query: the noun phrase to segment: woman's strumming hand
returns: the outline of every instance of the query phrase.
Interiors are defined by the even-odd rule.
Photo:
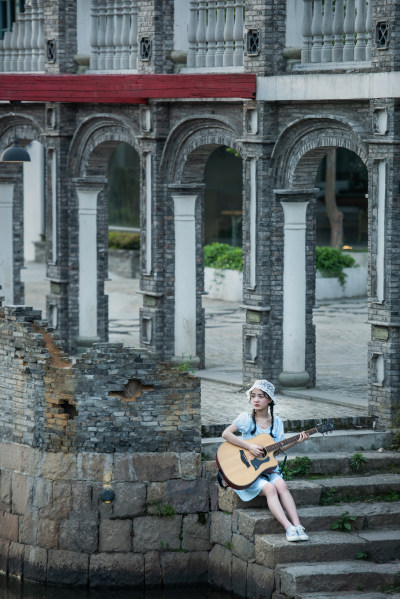
[[[251,453],[256,457],[264,457],[264,449],[262,446],[250,444],[248,448]]]

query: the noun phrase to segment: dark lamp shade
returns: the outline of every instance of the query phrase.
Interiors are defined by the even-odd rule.
[[[13,145],[4,151],[0,158],[0,162],[12,162],[16,163],[21,162],[30,162],[31,160],[29,153],[24,149],[18,145],[17,139],[14,139]]]
[[[115,496],[113,489],[109,488],[105,488],[101,493],[101,500],[105,503],[110,503],[114,500]]]

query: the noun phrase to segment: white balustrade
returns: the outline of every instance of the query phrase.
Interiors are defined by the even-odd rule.
[[[19,20],[16,22],[17,28],[17,71],[24,71],[24,50],[25,28],[25,12],[19,15]]]
[[[370,60],[371,56],[372,0],[308,0],[303,0],[303,19],[302,26],[303,44],[301,58],[303,64],[312,63],[346,62]]]
[[[311,62],[321,62],[322,44],[322,0],[315,0],[311,30],[313,38],[312,44],[311,55]]]
[[[131,18],[129,38],[130,52],[129,68],[133,69],[137,69],[138,47],[137,30],[138,32],[138,0],[131,0]]]
[[[121,40],[121,51],[120,68],[124,70],[129,68],[129,47],[130,25],[130,0],[123,0],[122,5],[122,17]]]
[[[235,21],[233,34],[235,45],[235,49],[234,53],[233,62],[234,66],[239,66],[243,65],[244,40],[243,39],[244,17],[244,0],[236,0],[235,5]]]
[[[113,40],[114,50],[113,69],[117,70],[121,68],[122,51],[122,33],[123,21],[122,4],[122,0],[115,0],[115,6],[114,29],[114,33]]]
[[[244,44],[243,39],[244,17],[244,8],[245,4],[243,0],[190,0],[189,4],[188,43],[187,68],[200,67],[235,67],[243,65]]]
[[[233,57],[234,41],[233,37],[234,21],[234,4],[233,0],[227,0],[226,5],[226,13],[224,33],[225,44],[225,48],[223,64],[225,66],[233,66]]]
[[[90,39],[91,49],[90,67],[91,71],[104,70],[120,70],[137,69],[137,51],[138,47],[137,36],[138,4],[138,0],[91,0],[91,35]]]
[[[366,4],[365,0],[358,0],[356,22],[355,20],[356,43],[354,55],[354,59],[362,61],[366,59],[367,37],[367,28],[366,19],[367,13],[366,8]]]
[[[10,31],[6,31],[2,40],[0,40],[0,71],[5,72],[33,72],[44,71],[44,50],[43,21],[44,17],[43,12],[43,6],[44,0],[30,0],[30,2],[25,4],[24,12],[17,12],[16,19],[13,23]]]
[[[105,45],[105,70],[113,70],[114,54],[114,28],[115,8],[115,4],[113,0],[108,0],[106,4],[106,22]]]
[[[25,23],[23,47],[24,47],[23,58],[23,71],[32,71],[32,42],[31,44],[32,36],[32,23],[33,25],[32,16],[32,5],[28,3],[25,7]]]
[[[321,54],[321,62],[331,62],[332,58],[332,47],[333,35],[332,37],[333,29],[333,19],[332,4],[332,0],[325,0],[324,11],[322,26],[322,33],[324,42]]]
[[[7,31],[4,35],[3,41],[4,57],[3,68],[4,72],[9,72],[11,69],[11,39],[12,33],[11,31]]]
[[[204,67],[206,64],[206,52],[207,48],[206,43],[206,0],[199,0],[198,5],[198,14],[196,36],[197,45],[196,60],[196,67]]]
[[[208,18],[206,36],[207,46],[206,67],[215,67],[216,41],[216,0],[210,0],[208,3]]]

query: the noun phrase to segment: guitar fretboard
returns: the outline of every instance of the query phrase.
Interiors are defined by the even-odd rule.
[[[296,441],[300,438],[300,434],[298,434],[294,436],[283,440],[274,444],[268,446],[263,449],[268,452],[273,452],[291,443]],[[314,434],[319,431],[318,430],[317,428],[315,428],[305,431],[305,432],[310,435]]]

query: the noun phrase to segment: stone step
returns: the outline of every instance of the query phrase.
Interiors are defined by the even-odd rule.
[[[357,416],[346,416],[335,418],[329,418],[329,421],[333,422],[336,431],[337,430],[372,429],[373,423],[373,418],[368,416],[361,415]],[[297,419],[291,419],[283,418],[284,430],[291,434],[295,434],[297,431],[306,430],[316,427],[321,422],[321,418]],[[201,429],[201,434],[202,438],[221,437],[223,430],[232,422],[226,422],[225,424],[221,423],[218,424],[214,423],[202,424]]]
[[[324,435],[317,433],[313,435],[305,442],[296,446],[296,455],[309,455],[324,452],[338,451],[350,454],[360,451],[384,447],[390,447],[393,434],[389,431],[376,431],[372,429],[360,430],[336,430]],[[214,459],[220,444],[225,441],[221,437],[212,437],[208,438],[202,438],[202,451],[206,459]],[[295,432],[290,432],[285,434],[285,439],[295,435]],[[290,456],[290,449],[287,455]]]
[[[355,503],[325,506],[300,507],[298,511],[301,522],[308,532],[330,530],[331,525],[346,511],[357,519],[351,523],[352,530],[359,530],[387,528],[400,528],[400,502],[386,502],[368,503],[359,502]],[[235,513],[235,524],[237,532],[251,541],[255,535],[264,534],[280,534],[283,528],[267,508],[261,509],[238,509]]]
[[[361,531],[357,533],[350,533],[333,531],[315,532],[310,533],[308,542],[288,542],[283,531],[279,534],[255,535],[255,562],[270,568],[274,568],[279,564],[301,562],[333,562],[341,560],[354,560],[358,552],[363,551],[371,559],[377,559],[385,561],[389,561],[400,557],[400,529],[394,530]]]
[[[355,560],[356,561],[347,561],[311,563],[300,563],[293,565],[279,565],[276,569],[276,578],[277,592],[282,594],[289,599],[297,599],[305,593],[314,593],[319,597],[329,589],[329,593],[360,591],[381,591],[385,585],[399,584],[400,563],[386,563],[382,564]]]
[[[315,593],[304,593],[296,596],[296,599],[400,599],[400,593],[390,593],[390,594],[378,592],[352,592],[344,591],[346,592],[322,593],[321,592]],[[287,595],[275,592],[272,595],[272,599],[287,599]]]
[[[346,498],[359,497],[361,502],[363,497],[391,493],[398,493],[400,486],[400,474],[374,474],[370,476],[336,477],[314,480],[316,481],[300,480],[294,480],[288,481],[289,488],[298,506],[313,505],[319,505],[322,500],[332,503],[346,500]],[[248,502],[242,502],[232,488],[223,489],[219,488],[218,493],[218,502],[220,510],[231,512],[239,508],[250,508],[265,507],[266,501],[264,497],[257,497]]]

